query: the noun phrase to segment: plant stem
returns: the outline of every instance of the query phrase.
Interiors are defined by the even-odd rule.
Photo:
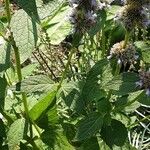
[[[62,77],[57,88],[57,91],[60,89],[63,81],[66,76],[67,72],[68,69],[73,55],[76,49],[77,48],[72,48],[68,58],[67,64],[66,64],[64,72],[62,73]]]
[[[5,0],[5,7],[7,16],[7,20],[10,25],[11,16],[10,9],[9,5],[10,7],[10,3],[9,0]]]
[[[128,31],[126,31],[125,38],[123,45],[123,48],[125,48],[129,40],[129,35],[130,35]]]
[[[15,55],[16,67],[18,77],[18,81],[21,82],[22,80],[21,66],[20,60],[20,56],[18,48],[16,46],[14,40],[13,42],[13,46],[12,44],[14,51]]]
[[[120,65],[117,61],[115,73],[114,75],[116,76],[120,73],[121,63]]]

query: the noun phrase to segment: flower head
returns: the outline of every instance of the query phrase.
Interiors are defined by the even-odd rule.
[[[117,60],[120,64],[124,64],[124,65],[128,63],[131,64],[133,64],[138,58],[138,54],[137,56],[136,50],[133,44],[130,43],[128,44],[127,45],[124,49],[123,47],[124,41],[122,41],[113,45],[110,51],[110,54],[109,59],[113,57],[113,56],[117,58]]]
[[[116,16],[115,20],[120,20],[124,26],[127,30],[128,31],[130,31],[136,27],[143,28],[147,28],[150,24],[149,12],[150,2],[149,0],[126,0],[126,4],[122,9]]]

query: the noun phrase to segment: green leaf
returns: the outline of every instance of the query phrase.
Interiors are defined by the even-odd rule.
[[[52,90],[55,86],[54,82],[47,76],[45,75],[37,75],[33,76],[29,76],[28,78],[23,80],[21,86],[21,90],[28,93],[40,92],[44,92],[44,91],[46,92]]]
[[[95,35],[96,35],[97,32],[101,30],[104,26],[106,19],[106,14],[105,10],[101,10],[98,14],[96,21],[96,24],[93,26],[92,27],[88,32],[89,35],[93,37]]]
[[[127,96],[125,96],[117,98],[117,101],[115,103],[115,109],[123,111],[121,110],[125,110],[127,112],[132,112],[136,110],[140,105],[141,104],[137,101],[139,97],[140,96],[142,91],[138,91],[136,92],[131,93]]]
[[[114,19],[114,18],[116,15],[119,9],[120,11],[121,7],[121,6],[116,5],[112,5],[109,9],[108,7],[107,16],[107,20],[109,20]]]
[[[4,44],[0,45],[0,55],[1,53],[0,58],[0,72],[7,70],[10,66],[10,61],[11,49],[11,45],[9,43],[5,43],[5,42],[4,40]]]
[[[36,1],[34,0],[17,0],[17,4],[32,18],[33,16],[35,18],[37,22],[39,22],[39,18],[37,10]]]
[[[24,78],[28,76],[33,74],[33,70],[34,72],[37,67],[39,65],[34,63],[32,64],[30,64],[26,66],[21,69],[22,73],[22,78]]]
[[[23,141],[23,137],[25,128],[25,121],[23,118],[21,119],[16,120],[12,125],[11,123],[11,125],[8,132],[8,142],[9,150],[14,150],[18,149],[19,144],[22,139]]]
[[[87,76],[86,82],[83,88],[83,90],[82,94],[85,101],[91,101],[95,100],[96,101],[106,96],[106,94],[104,90],[103,91],[103,86],[109,82],[112,78],[111,68],[109,62],[105,59],[103,60],[102,60],[96,63],[89,72]]]
[[[46,96],[39,100],[39,102],[33,106],[33,107],[29,112],[29,116],[30,116],[32,120],[36,120],[40,117],[41,117],[42,114],[45,113],[45,112],[49,107],[52,103],[56,95],[56,92],[54,91],[51,92],[46,95]]]
[[[101,128],[103,124],[103,118],[100,113],[94,112],[96,113],[92,113],[90,114],[80,121],[79,122],[79,123],[76,135],[75,140],[79,141],[87,139],[94,135],[100,130],[101,130]]]
[[[142,55],[142,60],[146,63],[150,63],[150,44],[147,43],[143,41],[137,41],[134,43],[137,48],[139,49]]]
[[[58,129],[60,130],[57,130],[57,134],[56,141],[54,148],[56,150],[75,150],[75,149],[68,141],[66,137],[65,137],[62,129]]]
[[[108,99],[104,98],[103,98],[98,101],[97,102],[97,108],[100,113],[106,113],[111,111],[111,105]]]
[[[50,22],[48,24],[53,26],[50,26],[50,28],[48,28],[47,32],[50,38],[51,42],[51,44],[57,45],[66,38],[66,34],[67,35],[70,33],[71,29],[71,25],[69,19],[67,15],[68,14],[70,13],[70,9],[72,9],[68,6],[64,6],[66,7],[62,7],[62,8],[52,20],[50,20]]]
[[[38,25],[36,23],[33,18],[30,18],[24,10],[21,9],[16,12],[15,13],[12,17],[10,25],[11,27],[11,31],[13,32],[13,36],[20,53],[21,58],[21,62],[23,62],[32,55],[32,53],[37,44],[38,37],[39,31]]]
[[[114,144],[118,146],[123,146],[128,136],[127,134],[127,130],[124,124],[123,125],[120,121],[116,120],[112,120],[111,125],[113,129],[114,137]]]
[[[146,95],[146,91],[144,91],[146,90],[142,91],[140,95],[138,96],[137,101],[138,101],[142,104],[150,106],[150,96]]]
[[[80,113],[84,112],[85,104],[83,100],[81,92],[84,84],[83,82],[75,82],[71,81],[67,83],[65,82],[64,81],[59,92],[61,96],[61,97],[64,101],[64,102],[68,108],[69,107],[72,110],[78,113]]]
[[[45,4],[43,4],[37,8],[40,19],[41,20],[42,20],[46,18],[46,22],[45,19],[44,22],[42,22],[42,27],[43,27],[47,26],[47,22],[56,15],[57,15],[57,14],[61,9],[64,5],[65,1],[63,0],[49,0],[51,1]],[[50,18],[47,19],[47,17],[48,17]]]
[[[101,136],[102,138],[111,149],[114,146],[112,145],[123,146],[127,138],[127,130],[125,126],[121,122],[114,119],[111,121],[111,125],[109,126],[103,126],[102,130],[101,131]]]
[[[100,150],[99,144],[97,138],[95,137],[93,137],[89,139],[84,142],[83,145],[78,149],[81,150]]]
[[[128,73],[124,73],[115,77],[103,87],[106,89],[112,90],[114,94],[121,95],[125,95],[129,93],[137,91],[136,84],[137,81],[139,81],[139,77],[138,74],[130,72],[126,72]]]

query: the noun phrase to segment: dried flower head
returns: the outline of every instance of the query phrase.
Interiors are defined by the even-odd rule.
[[[136,85],[139,87],[141,88],[139,89],[145,89],[146,91],[146,95],[150,96],[150,71],[140,71],[139,73],[140,79],[137,83],[136,81]]]
[[[150,2],[149,1],[135,0],[127,0],[127,5],[124,6],[121,11],[117,14],[115,19],[118,20],[120,20],[123,24],[125,28],[129,31],[130,31],[136,27],[145,28],[149,26],[150,25],[150,21],[147,9],[148,9],[146,3]]]
[[[135,64],[134,63],[138,58],[138,56],[134,45],[132,44],[127,44],[126,48],[123,48],[124,41],[122,41],[119,43],[114,44],[110,51],[110,56],[108,56],[109,59],[113,57],[113,56],[117,58],[119,64],[120,63],[126,65],[127,63],[131,64]]]

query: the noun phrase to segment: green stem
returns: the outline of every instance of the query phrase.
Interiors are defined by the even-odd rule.
[[[21,82],[22,80],[21,66],[20,60],[20,56],[18,48],[16,46],[14,40],[13,42],[13,46],[12,44],[14,51],[15,55],[16,67],[18,77],[18,81]]]
[[[120,73],[121,63],[120,65],[117,61],[115,73],[114,75],[116,76]]]
[[[11,16],[10,9],[9,5],[10,7],[10,3],[9,0],[5,0],[5,6],[7,17],[8,22],[10,25]]]
[[[125,48],[126,47],[129,40],[129,35],[131,34],[127,31],[126,30],[125,39],[123,44],[123,48]]]
[[[73,47],[68,58],[67,65],[66,63],[65,69],[62,75],[62,77],[57,88],[57,91],[60,89],[63,81],[66,76],[67,72],[68,69],[73,55],[76,49],[74,48]]]
[[[145,121],[146,120],[150,121],[150,115],[146,116],[147,117],[140,119],[142,120],[139,120],[136,122],[128,126],[128,128],[131,128],[136,126],[140,124],[138,123]]]

